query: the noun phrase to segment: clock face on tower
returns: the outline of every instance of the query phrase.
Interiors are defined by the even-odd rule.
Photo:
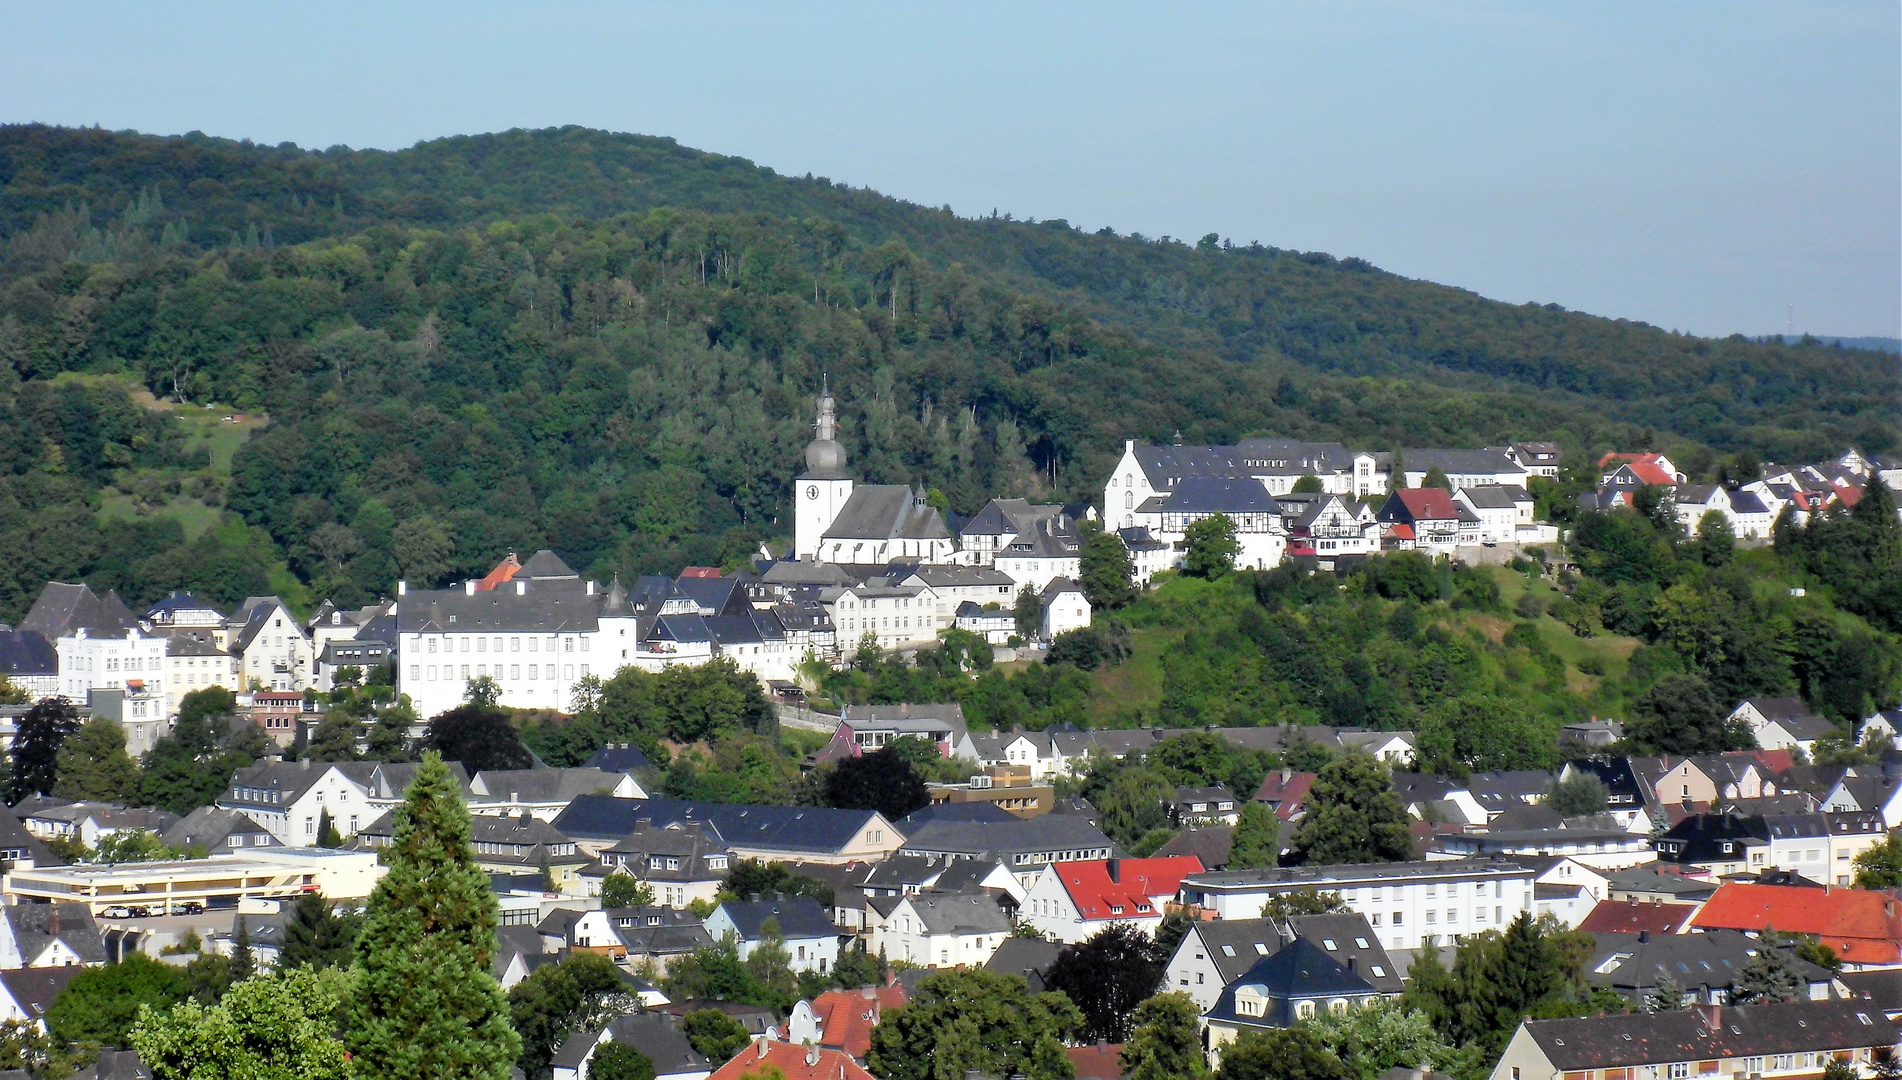
[[[816,499],[819,493],[816,485],[809,485],[806,494],[809,499]]]

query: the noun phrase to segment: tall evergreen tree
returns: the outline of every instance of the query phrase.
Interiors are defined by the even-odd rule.
[[[251,946],[247,922],[243,915],[237,915],[234,926],[229,976],[231,983],[239,982],[252,977],[257,971],[255,956]]]
[[[1796,1000],[1800,995],[1804,981],[1796,968],[1791,951],[1784,947],[1784,940],[1773,931],[1766,931],[1760,937],[1753,957],[1738,974],[1732,987],[1732,1001],[1737,1004],[1747,1004]]]
[[[107,717],[97,717],[79,727],[62,745],[56,758],[56,777],[53,794],[59,797],[74,800],[130,801],[137,797],[140,784],[139,769],[127,752],[124,730],[118,722]]]
[[[1251,799],[1244,804],[1233,832],[1227,869],[1257,869],[1277,866],[1279,856],[1279,821],[1267,807]]]
[[[300,894],[284,927],[284,939],[278,961],[279,968],[287,970],[305,966],[321,969],[331,967],[349,968],[352,964],[357,926],[356,915],[338,915],[332,903],[319,892]]]
[[[394,839],[386,854],[389,869],[370,897],[358,945],[358,982],[346,1038],[364,1074],[401,1080],[505,1080],[522,1044],[510,1023],[507,1001],[489,971],[499,910],[485,874],[474,865],[469,814],[440,755],[428,753],[396,814]]]
[[[65,742],[80,727],[77,707],[63,697],[48,697],[35,704],[20,718],[12,748],[10,784],[7,801],[13,804],[31,794],[51,794],[57,781],[58,755]]]

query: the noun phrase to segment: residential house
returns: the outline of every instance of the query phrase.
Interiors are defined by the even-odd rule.
[[[1515,442],[1506,448],[1506,453],[1518,465],[1526,471],[1528,475],[1556,479],[1563,460],[1563,454],[1559,444],[1551,442]]]
[[[61,693],[58,650],[53,643],[37,632],[15,630],[0,624],[0,678],[4,678],[31,700],[35,701]]]
[[[1204,1014],[1208,1046],[1217,1053],[1244,1032],[1287,1028],[1325,1013],[1339,1015],[1381,1000],[1384,996],[1368,980],[1306,938],[1300,938],[1257,962],[1244,974],[1223,989],[1215,1005]]]
[[[964,605],[971,604],[981,609],[986,605],[995,605],[1000,609],[1009,609],[1022,582],[999,570],[986,566],[920,566],[895,581],[901,587],[926,589],[933,600],[934,610],[931,626],[934,631],[953,628]]]
[[[826,991],[809,1000],[797,1002],[787,1021],[787,1043],[796,1046],[810,1045],[840,1053],[857,1062],[863,1061],[871,1046],[871,1034],[886,1012],[903,1007],[907,1003],[908,995],[903,984],[895,981],[883,985]]]
[[[176,814],[152,808],[129,808],[116,803],[89,801],[80,801],[40,809],[21,819],[21,823],[29,834],[43,841],[59,840],[76,841],[88,848],[97,848],[100,840],[123,831],[144,831],[158,837],[180,820]]]
[[[1474,486],[1526,486],[1529,474],[1525,467],[1519,464],[1508,451],[1497,449],[1427,449],[1403,448],[1398,454],[1397,478],[1405,488],[1422,488],[1429,473],[1438,471],[1445,476],[1453,493]]]
[[[1451,558],[1460,545],[1479,543],[1479,519],[1471,510],[1453,500],[1449,492],[1436,488],[1412,488],[1391,492],[1378,514],[1378,519],[1386,527],[1383,547],[1404,550],[1419,550],[1435,557]]]
[[[877,920],[866,949],[893,960],[930,968],[983,966],[1012,932],[1012,917],[995,895],[981,889],[961,892],[921,892],[897,897],[890,912]]]
[[[1178,787],[1170,809],[1172,818],[1181,828],[1216,824],[1234,825],[1238,821],[1239,813],[1237,799],[1224,785],[1218,784],[1211,787]]]
[[[1798,699],[1790,697],[1747,699],[1736,707],[1728,718],[1729,722],[1739,724],[1749,729],[1760,748],[1767,750],[1800,749],[1805,756],[1813,756],[1817,738],[1840,731],[1833,722],[1816,715]]]
[[[864,867],[848,878],[844,887],[835,890],[834,917],[838,926],[852,932],[872,932],[880,919],[894,911],[897,897],[927,893],[986,892],[1000,908],[1013,913],[1020,907],[1026,888],[1000,861],[985,859],[942,859],[901,852]],[[870,902],[881,898],[894,902],[876,906]]]
[[[1026,532],[1016,535],[997,552],[994,563],[995,571],[1006,575],[1020,588],[1027,587],[1041,594],[1052,580],[1058,578],[1075,579],[1081,572],[1080,559],[1082,540],[1075,523],[1065,513],[1033,522]]]
[[[1729,1005],[1735,980],[1765,946],[1759,939],[1731,930],[1713,930],[1692,934],[1594,933],[1595,953],[1585,964],[1584,977],[1590,985],[1611,989],[1642,1010],[1665,978],[1669,978],[1691,1003]],[[1794,955],[1791,946],[1780,946],[1789,954],[1783,963],[1797,972],[1809,1000],[1828,1000],[1832,995],[1833,973]]]
[[[16,1021],[28,1024],[45,1034],[45,1014],[68,983],[84,966],[61,966],[0,970],[0,1022]]]
[[[1024,977],[1032,993],[1041,993],[1049,988],[1043,978],[1067,946],[1041,938],[1013,938],[1006,940],[993,954],[991,958],[984,966],[986,970]]]
[[[163,832],[161,838],[166,845],[183,850],[198,849],[211,854],[250,848],[283,846],[282,841],[244,812],[212,806],[197,808]]]
[[[1815,1076],[1830,1060],[1842,1061],[1859,1075],[1870,1075],[1877,1051],[1887,1053],[1897,1040],[1897,1024],[1870,1007],[1853,1001],[1807,1001],[1734,1007],[1710,1005],[1645,1014],[1609,1014],[1581,1018],[1521,1021],[1491,1074],[1491,1080],[1599,1080],[1616,1076],[1640,1079],[1713,1075],[1756,1077]]]
[[[1078,944],[1115,922],[1151,931],[1162,923],[1165,905],[1173,901],[1187,875],[1199,873],[1205,869],[1193,855],[1142,859],[1100,859],[1053,862],[1045,866],[1028,888],[1023,902],[1022,919],[1051,939]]]
[[[932,743],[940,757],[959,757],[970,730],[958,703],[925,703],[916,704],[844,706],[841,710],[838,729],[834,732],[834,742],[846,747],[850,756],[880,749],[899,738],[920,738]]]
[[[1748,490],[1738,490],[1727,493],[1730,504],[1728,515],[1735,535],[1738,539],[1751,540],[1766,540],[1772,537],[1778,512],[1756,492]]]
[[[554,826],[525,812],[510,816],[479,814],[471,816],[471,845],[478,868],[497,874],[546,873],[555,892],[578,893],[578,874],[594,860]],[[394,812],[385,814],[356,834],[353,846],[360,850],[380,850],[394,843]]]
[[[1380,548],[1380,531],[1374,503],[1342,495],[1305,493],[1279,496],[1276,500],[1282,507],[1287,538],[1286,554],[1292,557],[1313,559],[1316,568],[1333,571],[1339,558],[1376,554]]]
[[[1787,933],[1812,934],[1835,951],[1848,969],[1902,964],[1902,916],[1894,897],[1884,892],[1850,889],[1818,889],[1804,887],[1727,882],[1699,909],[1691,924],[1696,929],[1735,929],[1757,934],[1769,929]]]
[[[1016,538],[1034,534],[1042,522],[1065,517],[1062,504],[1034,504],[1022,498],[994,498],[959,527],[959,543],[963,558],[975,567],[992,567],[999,556]]]
[[[700,919],[683,910],[649,906],[644,907],[608,909],[604,913],[625,949],[626,964],[635,971],[650,967],[658,974],[663,975],[676,960],[716,943]]]
[[[568,1036],[556,1049],[550,1059],[554,1080],[589,1080],[591,1059],[600,1046],[610,1042],[631,1046],[640,1052],[653,1066],[655,1080],[707,1080],[715,1064],[696,1051],[680,1029],[677,1018],[664,1013],[642,1012],[617,1016],[600,1029],[580,1031]]]
[[[562,833],[577,841],[583,851],[597,855],[621,841],[646,821],[659,825],[707,823],[722,838],[733,858],[753,858],[777,861],[800,860],[827,865],[871,861],[897,850],[905,841],[892,824],[876,811],[792,806],[718,803],[659,799],[621,799],[605,795],[580,795],[552,822]]]
[[[1719,877],[1778,868],[1798,872],[1815,881],[1848,884],[1853,877],[1855,856],[1886,839],[1886,830],[1879,811],[1852,811],[1832,814],[1814,813],[1744,816],[1733,814],[1700,814],[1685,818],[1656,841],[1658,858],[1693,872]]]
[[[278,596],[254,596],[246,599],[230,620],[229,651],[239,662],[241,677],[247,687],[280,691],[301,691],[313,686],[315,678],[315,652],[302,624]]]
[[[712,1074],[709,1080],[741,1080],[748,1076],[768,1076],[776,1074],[788,1080],[874,1080],[872,1074],[844,1053],[816,1045],[802,1046],[761,1037],[742,1050]]]
[[[1461,859],[1440,861],[1287,867],[1191,874],[1183,879],[1178,900],[1191,912],[1226,919],[1259,917],[1267,901],[1276,895],[1307,890],[1339,893],[1350,912],[1364,915],[1389,950],[1403,950],[1439,944],[1443,936],[1503,928],[1521,913],[1533,910],[1533,870],[1510,859]]]
[[[836,965],[839,952],[838,930],[817,902],[806,898],[750,898],[722,902],[705,921],[706,930],[717,940],[730,933],[737,939],[741,959],[746,959],[763,943],[769,933],[776,933],[789,956],[792,970],[826,972]]]
[[[1508,543],[1537,543],[1546,541],[1534,517],[1535,501],[1524,488],[1514,485],[1480,485],[1460,488],[1453,498],[1473,513],[1479,523],[1479,543],[1489,545]],[[1555,529],[1549,540],[1557,540]]]
[[[1718,884],[1707,879],[1693,878],[1674,872],[1671,863],[1641,866],[1608,872],[1604,874],[1608,900],[1653,903],[1699,903],[1710,898]]]
[[[1902,825],[1902,779],[1886,775],[1862,775],[1873,770],[1851,769],[1829,793],[1817,801],[1815,808],[1827,812],[1868,811],[1880,814],[1884,828],[1892,830]]]
[[[326,812],[339,833],[347,839],[384,812],[370,801],[370,780],[378,768],[372,763],[315,763],[305,759],[294,762],[263,762],[237,770],[216,804],[221,808],[244,813],[285,846],[311,846],[319,840],[319,824]]]
[[[1092,608],[1081,586],[1069,577],[1052,577],[1043,588],[1040,597],[1042,634],[1048,640],[1064,633],[1089,627],[1092,615]]]
[[[599,888],[610,874],[626,874],[651,886],[656,903],[669,908],[684,908],[696,901],[713,903],[730,868],[731,854],[716,828],[704,822],[656,824],[650,819],[642,819],[630,833],[600,853],[600,881],[594,884]],[[584,876],[595,876],[584,870]]]
[[[1284,767],[1265,776],[1252,800],[1263,804],[1282,821],[1296,820],[1304,813],[1307,795],[1318,774],[1307,772],[1300,772]]]
[[[638,745],[626,742],[606,744],[582,763],[582,767],[598,769],[610,773],[642,774],[655,768]]]
[[[964,601],[955,611],[954,626],[958,629],[981,636],[993,646],[1006,645],[1011,637],[1016,635],[1016,620],[1012,609],[993,605],[982,606],[973,601]]]
[[[1188,994],[1203,1013],[1213,1008],[1224,990],[1262,960],[1298,938],[1305,938],[1368,982],[1384,995],[1401,993],[1401,974],[1362,915],[1331,915],[1296,916],[1281,924],[1269,919],[1201,920],[1191,926],[1167,962],[1163,984],[1167,989]]]
[[[1157,572],[1172,567],[1176,554],[1174,546],[1153,536],[1145,526],[1134,526],[1115,530],[1115,534],[1124,545],[1129,554],[1134,571],[1133,580],[1139,588],[1148,586]]]
[[[1597,464],[1601,474],[1601,486],[1630,487],[1645,485],[1669,487],[1688,482],[1688,478],[1663,454],[1651,452],[1611,452],[1602,456]]]
[[[19,903],[0,906],[0,970],[104,965],[109,959],[105,943],[86,903]]]
[[[1444,833],[1434,838],[1432,851],[1459,858],[1478,856],[1532,857],[1562,856],[1602,872],[1648,863],[1658,857],[1646,835],[1625,830],[1609,814],[1559,820],[1551,827],[1513,828],[1500,826],[1521,811],[1512,811],[1501,815],[1485,833]],[[1557,819],[1557,812],[1541,807],[1536,810]]]
[[[515,816],[525,812],[545,822],[553,821],[575,797],[585,794],[603,794],[622,799],[645,799],[647,794],[631,774],[585,766],[570,768],[540,768],[513,770],[485,770],[477,773],[469,782],[466,798],[471,813],[475,815]]]

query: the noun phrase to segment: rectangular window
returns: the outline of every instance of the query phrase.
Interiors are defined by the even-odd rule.
[[[566,665],[563,677],[569,680],[573,680],[575,676],[574,669],[574,665],[570,664],[571,665]]]
[[[533,681],[537,679],[538,675],[538,665],[532,664],[527,666],[527,679]],[[533,643],[531,640],[531,647]]]
[[[438,672],[437,666],[430,664],[427,668],[427,681],[436,681]]]
[[[510,652],[521,652],[521,639],[518,637],[513,637],[509,639],[510,641]]]
[[[1669,1064],[1668,1073],[1670,1080],[1686,1080],[1690,1074],[1690,1064],[1686,1062],[1677,1062]]]
[[[487,651],[487,638],[478,638],[476,641],[476,652],[482,653]]]
[[[470,666],[465,664],[460,666],[460,678],[465,681],[469,680],[470,676]]]
[[[433,637],[426,640],[426,653],[433,654],[437,652],[437,640]]]

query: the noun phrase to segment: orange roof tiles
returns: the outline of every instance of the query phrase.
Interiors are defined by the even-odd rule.
[[[1119,1058],[1122,1044],[1097,1043],[1093,1045],[1066,1048],[1065,1053],[1070,1058],[1078,1080],[1122,1080]]]
[[[1396,494],[1414,520],[1434,520],[1457,519],[1458,513],[1450,492],[1440,488],[1399,489]]]
[[[1784,932],[1814,934],[1848,964],[1891,964],[1902,962],[1902,907],[1893,893],[1869,890],[1724,883],[1693,919],[1696,928],[1722,928],[1755,931],[1773,929]]]
[[[841,1051],[816,1047],[808,1047],[757,1038],[752,1044],[742,1049],[730,1060],[712,1073],[708,1080],[735,1080],[749,1072],[764,1074],[767,1067],[776,1068],[788,1080],[875,1080],[869,1072]]]
[[[1171,856],[1144,859],[1098,860],[1052,863],[1053,868],[1082,918],[1105,920],[1161,916],[1150,898],[1177,893],[1183,876],[1201,872],[1206,868],[1196,856]]]
[[[894,984],[855,990],[835,990],[822,993],[810,1003],[821,1024],[820,1045],[840,1050],[853,1058],[862,1060],[869,1050],[872,1030],[880,1020],[884,1011],[896,1009],[906,1004],[907,995],[903,984]]]
[[[511,552],[492,569],[489,574],[475,582],[475,591],[491,591],[501,584],[508,582],[522,569],[515,552]]]

